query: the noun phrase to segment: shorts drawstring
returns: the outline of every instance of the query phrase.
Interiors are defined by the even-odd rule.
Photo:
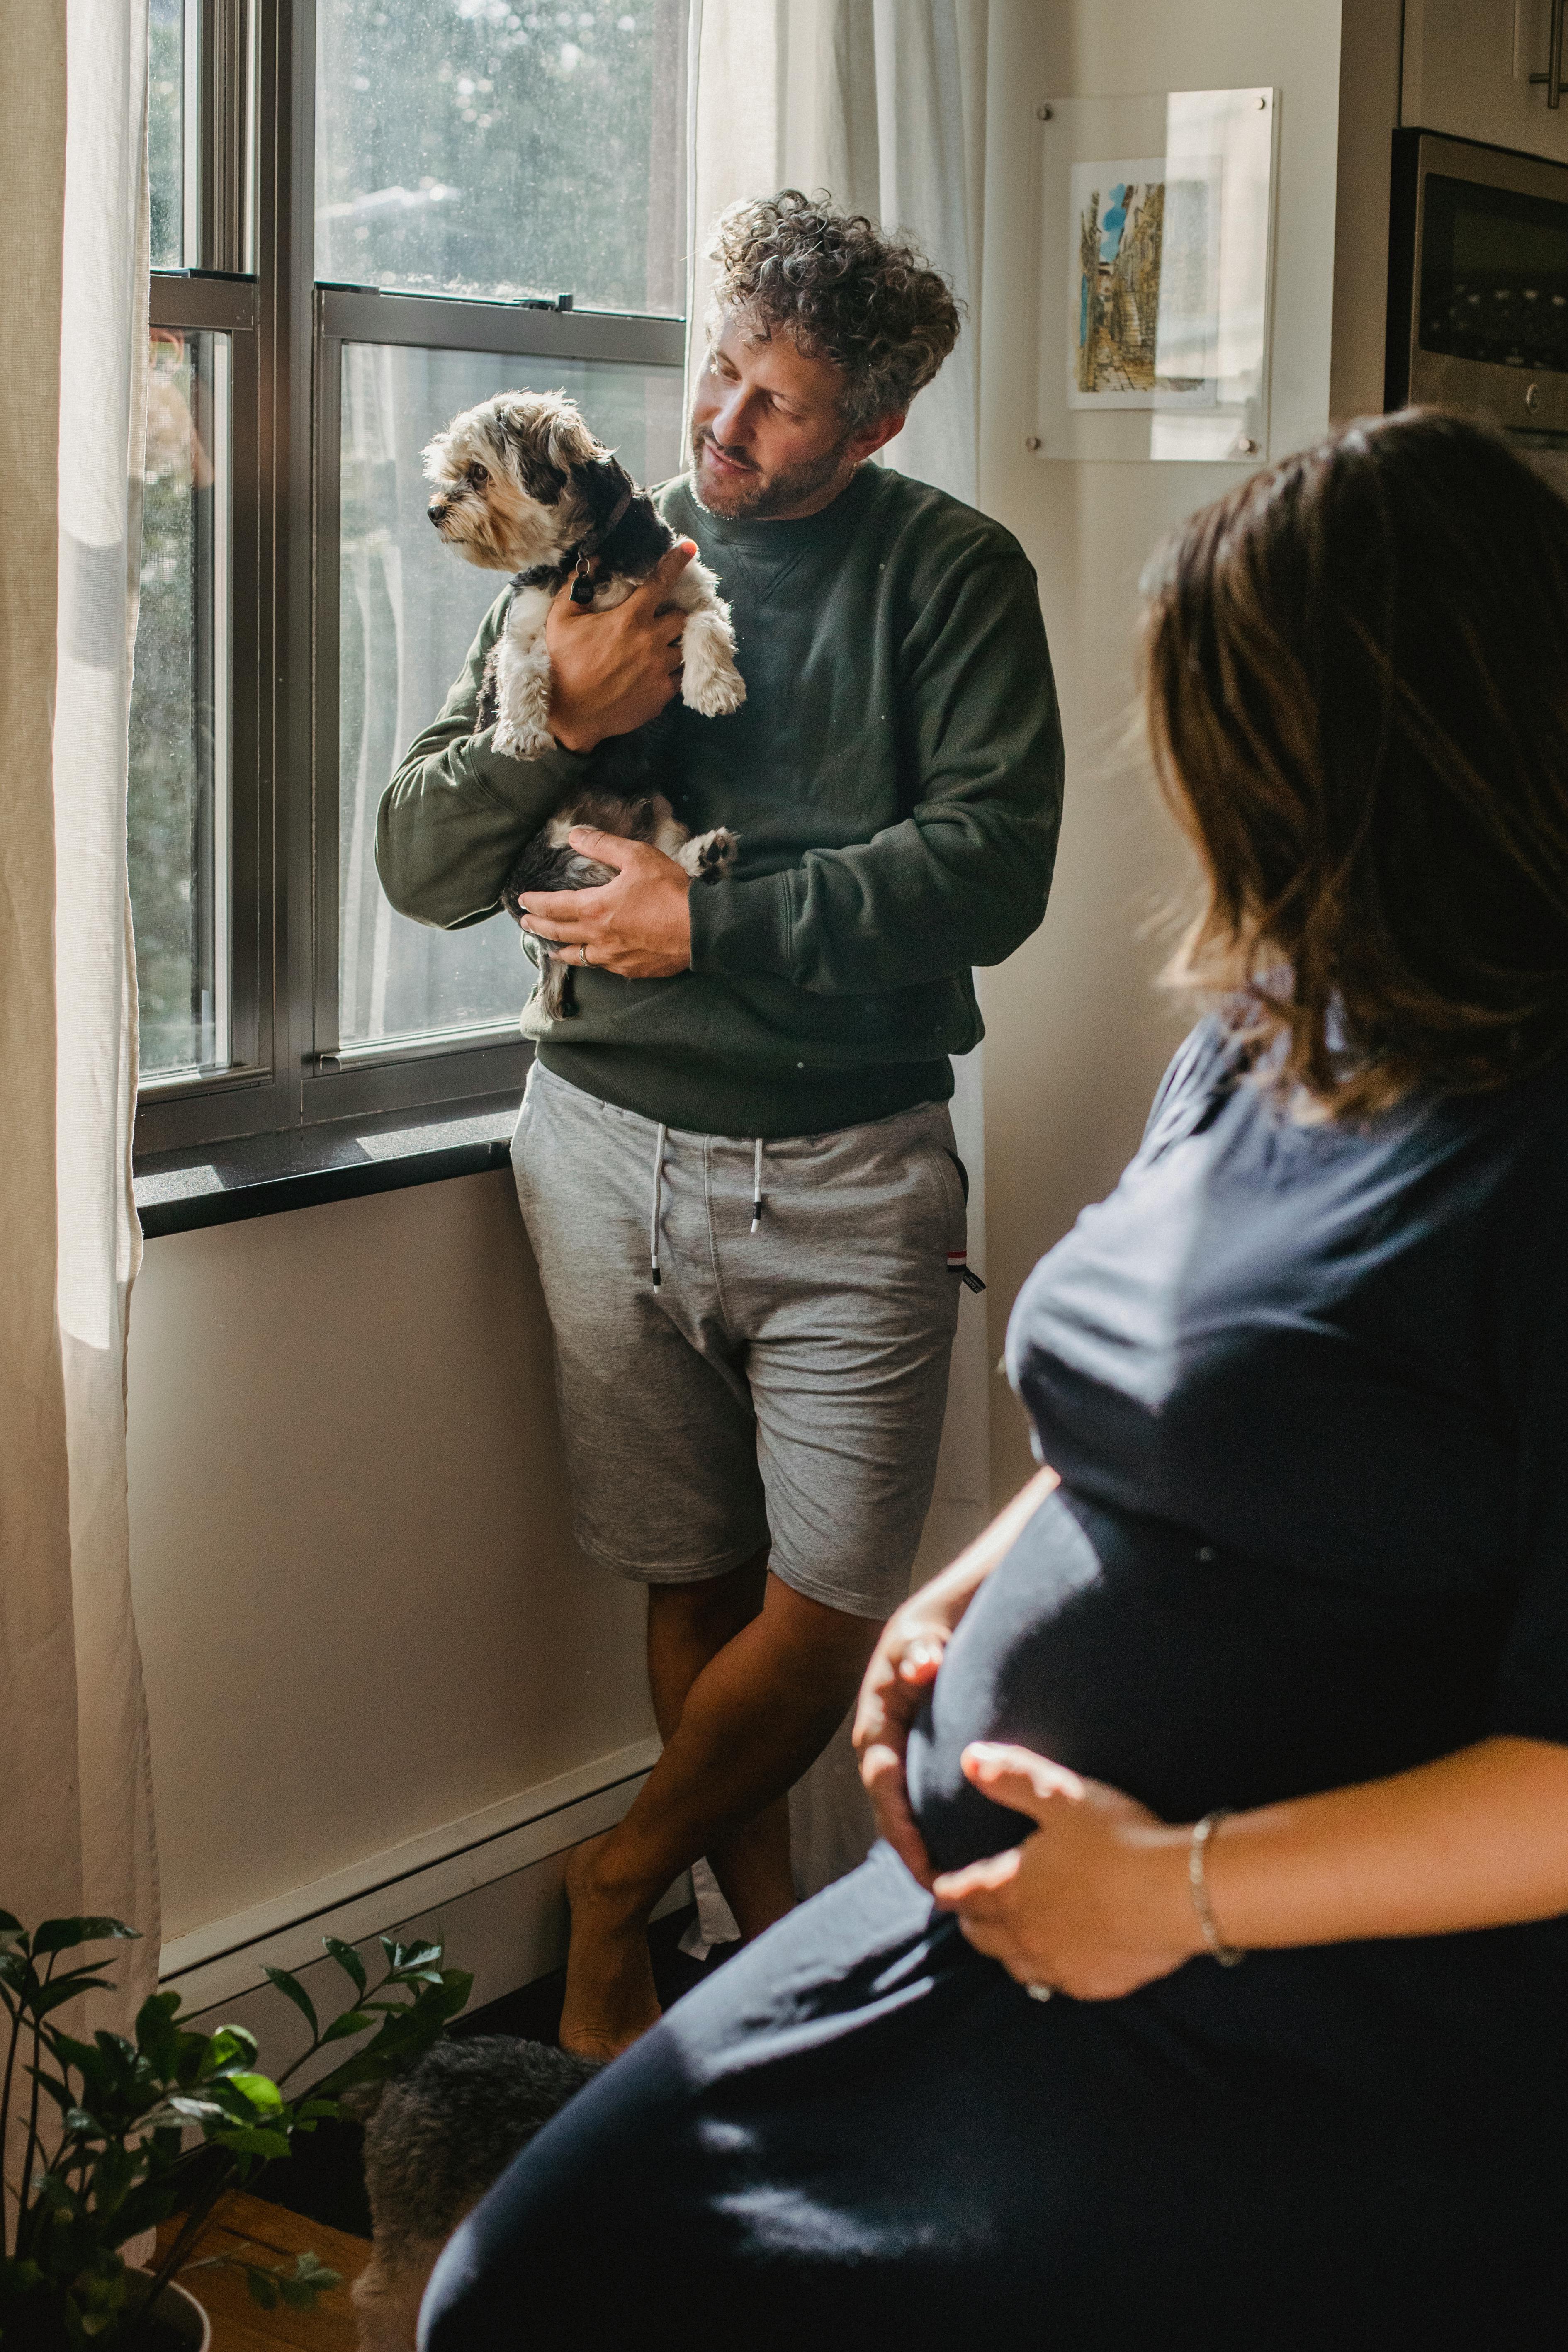
[[[652,1287],[657,1292],[661,1286],[659,1254],[659,1228],[665,1152],[668,1130],[666,1124],[661,1122],[658,1125],[650,1227],[650,1258]]]
[[[658,1124],[650,1215],[649,1242],[651,1284],[656,1292],[661,1287],[659,1234],[668,1126],[663,1122]],[[763,1139],[757,1138],[754,1146],[751,1234],[754,1236],[759,1231],[763,1211],[763,1201],[762,1179]]]

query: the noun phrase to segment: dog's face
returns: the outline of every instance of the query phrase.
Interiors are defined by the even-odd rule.
[[[477,566],[511,572],[553,560],[580,535],[580,501],[570,488],[570,467],[605,455],[564,393],[541,394],[521,391],[501,394],[459,415],[424,450],[424,470],[435,488],[426,511],[444,541]]]

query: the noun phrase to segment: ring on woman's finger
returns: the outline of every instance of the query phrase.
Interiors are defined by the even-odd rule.
[[[1031,1981],[1026,1983],[1025,1989],[1031,1999],[1039,2001],[1047,2001],[1053,1998],[1057,1989],[1049,1984],[1040,1981]]]

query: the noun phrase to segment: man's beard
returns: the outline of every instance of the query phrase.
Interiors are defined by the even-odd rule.
[[[843,471],[847,433],[817,460],[763,478],[759,472],[753,478],[725,486],[729,503],[715,505],[701,494],[700,454],[711,437],[705,428],[693,425],[690,442],[693,462],[693,490],[700,506],[721,519],[741,520],[777,519],[826,489]]]

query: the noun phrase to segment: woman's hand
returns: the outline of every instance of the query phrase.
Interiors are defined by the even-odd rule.
[[[929,1889],[932,1882],[931,1864],[910,1808],[906,1777],[907,1738],[926,1691],[934,1681],[948,1641],[968,1603],[970,1592],[956,1593],[940,1580],[917,1592],[897,1611],[883,1630],[862,1682],[852,1735],[878,1829],[919,1882]]]
[[[1082,2000],[1117,1999],[1175,1969],[1204,1944],[1186,1884],[1185,1831],[1173,1831],[1136,1801],[1101,1783],[1087,1780],[1025,1748],[978,1742],[963,1751],[964,1774],[984,1794],[1040,1824],[1020,1845],[935,1879],[932,1889],[938,1906],[954,1914],[967,1940],[1024,1984],[1038,1984]]]
[[[980,1584],[1002,1560],[1049,1492],[1059,1483],[1056,1473],[1047,1467],[1035,1475],[976,1540],[943,1572],[920,1590],[894,1613],[884,1629],[863,1679],[852,1735],[879,1831],[922,1885],[932,1885],[931,1864],[909,1806],[906,1775],[907,1738],[927,1691],[935,1679],[947,1644]]]

